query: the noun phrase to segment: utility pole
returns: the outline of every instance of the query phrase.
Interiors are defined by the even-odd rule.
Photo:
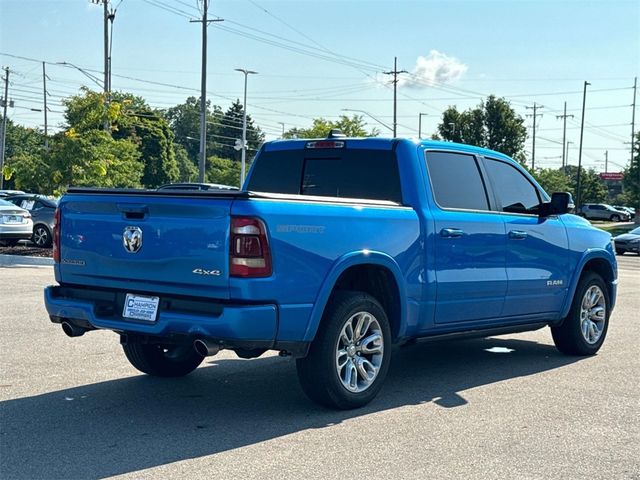
[[[583,96],[582,115],[580,135],[579,152],[578,166],[577,179],[577,200],[576,207],[579,209],[581,205],[581,162],[583,142],[584,122],[585,114],[586,96],[587,86],[591,84],[585,80],[584,85]]]
[[[6,136],[7,114],[7,108],[9,104],[8,94],[9,80],[9,74],[10,72],[9,67],[5,67],[5,79],[4,77],[5,84],[3,104],[2,132],[0,139],[0,189],[4,188],[3,187],[4,179],[4,175],[3,171],[4,167],[5,147]]]
[[[564,114],[562,115],[557,115],[556,118],[562,118],[563,120],[563,139],[562,143],[563,145],[562,166],[564,168],[566,164],[566,162],[564,146],[566,142],[566,119],[569,117],[574,118],[574,115],[567,115],[567,103],[565,100],[564,105]]]
[[[636,100],[637,78],[638,77],[634,77],[632,112],[631,150],[630,167],[633,167],[634,158],[635,138],[635,120]],[[637,169],[637,195],[636,212],[638,212],[640,212],[640,155],[639,153],[636,167]],[[635,224],[640,224],[640,214],[636,213],[635,220]]]
[[[605,173],[609,172],[608,171],[608,150],[606,150],[605,153]]]
[[[246,169],[246,158],[247,144],[246,140],[247,118],[247,81],[248,75],[253,74],[257,74],[258,72],[245,69],[235,69],[235,70],[244,74],[244,92],[243,115],[242,145],[241,156],[241,166],[240,187],[241,189],[244,182]]]
[[[394,94],[393,97],[393,137],[395,138],[397,135],[397,91],[398,75],[402,73],[409,73],[405,70],[397,71],[397,57],[394,57],[394,71],[383,72],[382,74],[393,75]]]
[[[110,64],[109,41],[109,30],[108,28],[110,17],[112,22],[115,15],[115,11],[111,16],[108,8],[109,0],[91,0],[94,4],[98,5],[102,4],[103,8],[103,45],[104,67],[104,73],[103,88],[104,94],[105,116],[103,127],[105,131],[110,132],[110,124],[107,113],[110,105]]]
[[[45,62],[42,62],[43,82],[43,100],[44,106],[43,110],[44,114],[44,143],[45,149],[48,149],[48,124],[47,115],[48,111],[47,102],[47,96],[48,94],[46,84],[47,77],[45,67]]]
[[[209,0],[202,0],[203,8],[203,15],[201,20],[190,20],[191,23],[202,23],[202,49],[201,72],[201,86],[200,109],[200,140],[199,163],[199,174],[198,178],[200,183],[205,182],[206,154],[206,118],[207,110],[206,105],[207,51],[207,27],[210,22],[219,21],[223,19],[208,20],[208,10]]]
[[[633,163],[634,157],[635,133],[635,119],[636,101],[636,97],[637,77],[634,77],[633,95],[632,112],[632,120],[631,127],[632,125],[631,134],[631,154],[630,165],[634,164]],[[639,170],[639,182],[640,180],[640,168]],[[640,189],[640,183],[639,186]]]
[[[419,113],[419,123],[418,134],[418,138],[420,139],[422,138],[421,133],[422,121],[421,121],[423,114],[424,116],[428,116],[428,114],[426,113]]]
[[[537,111],[538,108],[543,108],[543,105],[538,105],[534,102],[533,107],[524,107],[527,109],[533,109],[533,115],[525,115],[529,117],[533,117],[533,136],[532,141],[533,139],[532,148],[532,170],[536,169],[535,168],[535,151],[536,129],[536,119],[538,116],[542,116],[542,114],[538,114]]]

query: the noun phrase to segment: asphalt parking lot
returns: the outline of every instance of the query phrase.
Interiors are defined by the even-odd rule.
[[[49,323],[42,302],[42,287],[53,282],[51,267],[0,267],[0,479],[173,478],[374,478],[421,479],[435,478],[604,479],[640,479],[640,270],[640,256],[619,256],[620,282],[618,302],[605,343],[598,356],[588,358],[564,357],[554,349],[548,330],[488,339],[440,343],[418,343],[395,351],[391,370],[380,396],[365,409],[340,413],[320,408],[308,401],[298,385],[293,360],[272,355],[253,360],[240,360],[227,351],[208,359],[195,373],[182,379],[161,380],[141,375],[128,364],[113,332],[91,332],[77,339],[65,337],[59,326]]]

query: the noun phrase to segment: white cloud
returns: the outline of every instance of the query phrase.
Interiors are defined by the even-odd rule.
[[[413,88],[423,88],[435,84],[448,84],[454,82],[463,76],[468,69],[466,65],[456,58],[447,55],[436,50],[431,50],[428,56],[419,56],[411,75],[400,75],[398,84]]]

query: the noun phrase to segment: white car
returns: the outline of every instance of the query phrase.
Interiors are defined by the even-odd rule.
[[[30,239],[33,233],[33,223],[31,215],[28,211],[17,206],[5,200],[0,199],[0,244],[11,246],[16,245],[21,239]]]

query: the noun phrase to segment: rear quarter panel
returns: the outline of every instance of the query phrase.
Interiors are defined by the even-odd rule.
[[[420,298],[419,276],[421,267],[420,226],[416,212],[411,207],[395,206],[375,206],[364,204],[317,203],[297,200],[291,201],[263,199],[252,199],[233,203],[232,214],[260,217],[266,223],[272,255],[273,276],[262,279],[230,278],[230,298],[275,301],[280,307],[278,340],[311,340],[316,330],[307,328],[315,306],[322,307],[336,277],[349,266],[364,263],[385,264],[392,272],[405,294],[400,296],[406,301]]]

